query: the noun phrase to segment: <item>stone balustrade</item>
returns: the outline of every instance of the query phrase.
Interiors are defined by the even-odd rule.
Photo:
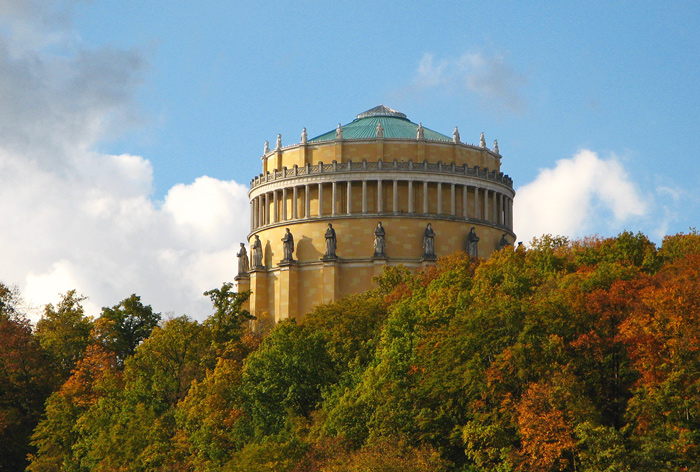
[[[373,172],[392,171],[426,173],[432,173],[472,177],[502,184],[511,189],[513,188],[513,181],[508,175],[477,166],[470,167],[466,164],[458,166],[453,163],[449,164],[437,163],[430,163],[426,160],[421,163],[415,163],[411,160],[407,161],[396,161],[385,163],[380,159],[376,162],[368,162],[364,159],[360,162],[354,162],[338,163],[334,160],[332,164],[324,164],[320,162],[316,165],[308,165],[300,167],[296,165],[291,168],[283,167],[282,170],[278,170],[257,176],[251,182],[251,191],[267,183],[304,176],[317,175],[334,172]]]

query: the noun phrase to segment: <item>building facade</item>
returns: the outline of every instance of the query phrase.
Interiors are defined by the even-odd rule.
[[[512,180],[501,172],[501,158],[497,142],[489,150],[482,134],[479,145],[462,143],[456,127],[451,138],[410,121],[404,114],[383,106],[378,106],[359,115],[350,123],[312,139],[303,130],[300,143],[283,147],[279,134],[274,150],[266,143],[262,163],[262,173],[252,180],[249,194],[251,207],[249,251],[242,245],[237,279],[239,290],[252,290],[249,307],[252,313],[268,312],[277,320],[302,317],[319,304],[373,288],[371,278],[382,272],[385,266],[401,264],[412,270],[434,263],[436,257],[462,250],[478,257],[487,257],[494,251],[514,242],[512,208],[514,193]],[[241,260],[246,252],[250,260]]]

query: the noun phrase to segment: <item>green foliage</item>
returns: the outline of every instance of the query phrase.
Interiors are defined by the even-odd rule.
[[[30,323],[14,308],[12,291],[5,291],[0,297],[4,299],[3,315],[0,318],[0,470],[23,470],[26,465],[26,455],[33,451],[28,440],[42,415],[44,401],[51,392],[53,377],[49,364],[37,340],[32,334]],[[0,283],[0,292],[7,288]]]
[[[242,382],[242,387],[245,398],[245,410],[250,415],[256,437],[260,437],[277,434],[283,431],[289,415],[295,415],[309,419],[320,403],[322,393],[337,377],[332,360],[325,347],[325,342],[322,336],[291,320],[279,323],[271,335],[264,340],[260,348],[246,359]]]
[[[77,342],[44,343],[47,349],[74,363],[73,374],[47,402],[46,416],[33,433],[34,453],[29,470],[334,471],[536,471],[599,472],[696,470],[700,455],[700,238],[695,231],[666,238],[659,251],[644,235],[624,232],[614,238],[589,238],[578,242],[550,235],[533,241],[532,247],[494,253],[489,260],[473,260],[461,252],[438,260],[436,265],[414,273],[401,266],[387,268],[375,281],[378,289],[315,308],[300,324],[285,320],[266,333],[251,331],[244,305],[249,293],[234,293],[231,283],[208,292],[216,312],[201,325],[184,317],[170,320],[128,349],[108,349],[117,338],[117,316],[103,316],[95,322],[91,338],[96,341],[75,358],[67,354]],[[47,364],[37,339],[13,314],[0,316],[0,335],[25,349],[26,365]],[[26,377],[18,352],[6,348],[7,358],[0,357],[0,377],[10,385],[28,386],[46,372]],[[45,333],[69,331],[82,322],[74,302],[46,309],[58,322]],[[5,434],[9,398],[22,402],[0,383],[0,436]],[[5,313],[15,313],[13,297],[6,297]]]
[[[90,341],[90,336],[93,326],[92,320],[85,316],[81,303],[86,298],[77,295],[75,290],[71,290],[64,295],[56,308],[51,303],[45,306],[43,318],[36,325],[35,335],[42,347],[51,358],[60,374],[61,381],[66,381],[76,364],[83,356]]]
[[[107,348],[115,352],[119,361],[123,365],[128,356],[133,356],[139,344],[149,336],[160,320],[160,313],[154,313],[150,306],[142,304],[139,296],[133,294],[111,308],[103,307],[101,316],[106,330],[101,339]]]
[[[238,340],[243,332],[243,323],[256,318],[243,308],[244,303],[250,298],[251,291],[237,292],[233,292],[233,283],[225,282],[220,289],[214,289],[204,292],[204,296],[209,296],[212,302],[215,312],[212,316],[208,318],[206,323],[212,332],[214,341],[219,344],[225,344],[229,342]]]

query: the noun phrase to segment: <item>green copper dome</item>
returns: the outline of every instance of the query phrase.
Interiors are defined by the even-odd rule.
[[[418,132],[419,125],[408,120],[405,114],[382,105],[380,105],[358,115],[352,122],[342,126],[342,136],[343,140],[377,138],[377,129],[380,122],[383,129],[383,138],[388,139],[416,139]],[[423,135],[426,140],[452,141],[452,138],[423,127]],[[332,130],[308,141],[315,142],[335,140],[338,130]]]

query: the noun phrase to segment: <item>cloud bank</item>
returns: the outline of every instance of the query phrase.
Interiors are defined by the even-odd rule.
[[[247,186],[204,176],[189,184],[178,184],[169,190],[163,202],[152,201],[153,170],[149,161],[141,156],[103,154],[93,151],[102,139],[139,124],[133,102],[148,63],[139,51],[103,47],[95,50],[85,49],[74,39],[66,11],[57,10],[51,2],[19,1],[0,3],[0,217],[0,282],[18,286],[29,303],[38,306],[58,300],[58,294],[73,289],[89,297],[88,312],[96,314],[101,306],[111,306],[135,292],[156,310],[202,318],[212,311],[202,292],[231,280],[235,274],[235,247],[246,237],[248,217]]]
[[[612,230],[619,231],[626,222],[649,214],[650,205],[642,196],[634,183],[630,180],[621,163],[613,157],[605,160],[590,150],[582,150],[571,158],[557,161],[554,169],[543,169],[534,181],[519,188],[514,203],[514,224],[518,239],[527,242],[544,234],[562,235],[570,237],[580,237],[588,234],[594,226],[599,226],[601,221],[608,221]]]
[[[502,111],[514,113],[521,113],[525,107],[525,101],[521,94],[521,88],[526,82],[525,77],[517,72],[506,62],[506,58],[500,54],[489,55],[479,52],[469,52],[457,58],[447,58],[437,59],[431,54],[425,52],[418,67],[414,81],[414,86],[420,90],[427,89],[441,89],[449,93],[461,93],[466,91],[475,94],[486,106],[493,106]]]

